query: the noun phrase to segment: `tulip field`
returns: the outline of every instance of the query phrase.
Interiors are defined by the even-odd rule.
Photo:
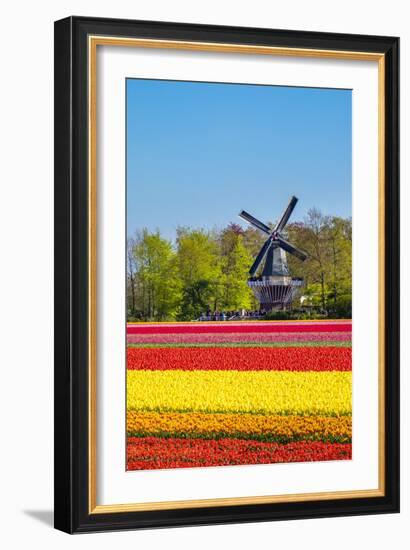
[[[127,325],[127,470],[137,470],[338,460],[349,460],[352,456],[352,376],[351,321],[259,321],[176,323],[136,323]]]

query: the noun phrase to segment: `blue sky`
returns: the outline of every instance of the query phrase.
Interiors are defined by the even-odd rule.
[[[247,226],[236,214],[243,208],[263,221],[274,221],[284,209],[291,195],[295,195],[300,199],[290,221],[302,220],[309,208],[317,207],[325,214],[351,216],[351,90],[344,90],[127,79],[127,233],[146,227],[152,231],[159,229],[164,236],[173,240],[177,225],[208,228],[225,226],[232,221]]]

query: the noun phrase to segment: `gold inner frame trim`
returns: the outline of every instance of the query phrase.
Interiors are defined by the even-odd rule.
[[[88,493],[89,497],[89,514],[130,512],[240,505],[314,501],[324,500],[380,497],[385,495],[385,304],[385,109],[385,57],[382,53],[275,47],[235,44],[128,38],[90,35],[88,39],[88,116],[89,138],[88,178],[89,220],[88,234],[89,254],[89,289],[88,293],[89,305],[88,324],[89,346],[89,396],[89,435],[88,439],[89,475]],[[378,351],[379,355],[378,374],[379,391],[378,400],[379,447],[378,452],[378,489],[261,496],[172,501],[103,505],[97,505],[97,454],[96,450],[97,424],[97,397],[96,392],[97,360],[96,325],[97,317],[96,294],[97,234],[96,228],[97,218],[97,138],[96,115],[97,93],[97,46],[115,46],[145,48],[182,50],[295,57],[325,58],[345,60],[378,61],[378,215],[379,255],[378,262],[379,288]]]

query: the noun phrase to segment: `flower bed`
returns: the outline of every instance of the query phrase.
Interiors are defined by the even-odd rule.
[[[351,348],[343,347],[283,347],[279,348],[261,347],[196,347],[192,348],[186,347],[176,348],[172,347],[160,348],[127,348],[127,370],[188,370],[192,371],[211,370],[266,371],[351,371]]]
[[[273,342],[293,344],[296,343],[316,342],[320,343],[327,342],[351,342],[351,333],[347,332],[333,332],[330,337],[327,332],[308,332],[294,333],[281,332],[239,333],[215,332],[211,333],[207,332],[185,333],[181,332],[169,334],[169,333],[127,333],[127,344],[137,344],[146,343],[150,344],[207,343],[211,344],[224,343],[228,343],[232,344],[237,343],[251,342],[264,344]]]
[[[129,470],[148,469],[183,468],[192,467],[279,463],[302,462],[351,459],[351,444],[312,442],[301,441],[287,444],[231,439],[221,439],[217,440],[209,439],[159,438],[155,437],[137,438],[129,437],[127,456]]]
[[[309,416],[238,414],[219,413],[209,414],[196,412],[192,413],[170,413],[144,412],[129,410],[127,414],[127,432],[135,436],[154,435],[159,436],[164,435],[178,437],[194,437],[217,438],[225,437],[246,438],[251,437],[260,440],[279,440],[283,442],[304,439],[330,441],[351,442],[352,433],[350,416],[329,417],[323,416]]]
[[[134,325],[129,323],[127,326],[127,334],[175,334],[182,333],[186,334],[199,333],[273,333],[277,332],[300,333],[318,332],[318,328],[322,332],[351,332],[351,322],[347,321],[335,322],[330,322],[246,322],[236,323],[232,322],[218,323],[197,323],[187,324],[183,323],[167,324],[155,324],[151,325],[139,324]]]
[[[131,324],[127,326],[127,468],[131,470],[212,466],[352,459],[352,358],[350,321],[293,322],[258,322]]]
[[[193,372],[180,370],[150,371],[128,370],[127,375],[127,410],[133,410],[167,412],[177,411],[182,412],[248,412],[256,414],[291,414],[337,416],[351,413],[351,372],[326,372],[236,371],[197,371]]]

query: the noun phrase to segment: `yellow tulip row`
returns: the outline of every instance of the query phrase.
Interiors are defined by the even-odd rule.
[[[335,416],[351,414],[351,372],[303,372],[269,371],[147,371],[129,370],[127,374],[127,409],[138,411],[235,413],[244,413],[282,415],[314,415]]]

